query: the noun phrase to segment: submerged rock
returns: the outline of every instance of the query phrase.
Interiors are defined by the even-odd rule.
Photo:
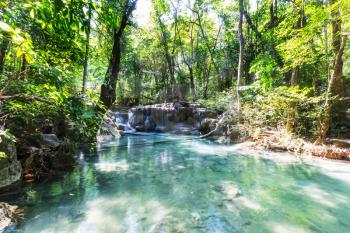
[[[3,135],[0,135],[0,188],[10,185],[15,182],[19,180],[21,177],[22,170],[20,162],[17,159],[17,154],[15,144],[14,142],[7,138]]]

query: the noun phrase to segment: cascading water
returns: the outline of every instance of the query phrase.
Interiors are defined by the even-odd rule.
[[[198,135],[202,126],[201,122],[205,119],[211,119],[215,120],[217,116],[217,112],[203,108],[196,104],[192,104],[176,102],[174,103],[167,103],[144,106],[139,106],[129,109],[128,114],[117,111],[114,112],[115,116],[115,120],[119,130],[123,130],[125,133],[138,131],[139,132],[166,132],[180,134]]]
[[[131,133],[137,131],[129,124],[129,120],[128,119],[132,117],[132,113],[130,112],[116,112],[114,113],[115,121],[114,119],[116,126],[117,124],[118,129],[124,131],[124,133]]]

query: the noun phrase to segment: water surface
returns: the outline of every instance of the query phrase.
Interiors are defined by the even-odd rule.
[[[59,179],[25,187],[24,192],[6,196],[7,200],[27,208],[27,216],[24,222],[17,226],[16,232],[37,233],[53,233],[80,232],[85,233],[184,232],[230,233],[235,232],[289,232],[294,233],[303,232],[336,232],[343,233],[350,232],[350,164],[328,161],[303,162],[299,159],[285,154],[259,155],[253,151],[242,151],[233,146],[218,145],[212,142],[191,137],[164,135],[127,135],[118,140],[107,142],[98,146],[98,152],[93,154],[80,153],[80,164],[74,171]]]

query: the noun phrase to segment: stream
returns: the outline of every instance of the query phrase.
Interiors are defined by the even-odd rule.
[[[191,136],[186,136],[159,134],[142,134],[138,135],[125,135],[121,138],[99,144],[96,153],[79,153],[79,164],[75,170],[59,178],[45,182],[25,186],[21,192],[1,195],[0,201],[6,201],[26,209],[26,218],[9,232],[41,233],[62,233],[73,232],[90,233],[183,232],[204,232],[217,233],[250,232],[302,233],[311,232],[336,232],[343,233],[350,232],[350,163],[312,158],[303,159],[283,153],[271,153],[249,150],[243,145],[220,145],[210,141]]]

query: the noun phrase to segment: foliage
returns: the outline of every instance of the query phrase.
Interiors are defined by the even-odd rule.
[[[265,53],[262,53],[257,56],[252,63],[250,68],[250,72],[256,74],[258,80],[261,86],[264,91],[267,91],[274,87],[279,83],[280,83],[283,78],[283,76],[276,62],[269,54]]]
[[[305,136],[313,138],[317,135],[317,126],[320,113],[322,109],[321,104],[323,96],[313,96],[313,90],[309,88],[301,88],[297,87],[293,88],[289,88],[286,86],[281,86],[267,92],[261,91],[256,87],[251,89],[245,93],[243,99],[245,103],[243,113],[246,125],[249,125],[251,133],[254,134],[254,130],[263,130],[280,129],[285,130],[285,126],[287,122],[288,110],[292,103],[296,106],[296,118],[295,133],[299,136]]]

